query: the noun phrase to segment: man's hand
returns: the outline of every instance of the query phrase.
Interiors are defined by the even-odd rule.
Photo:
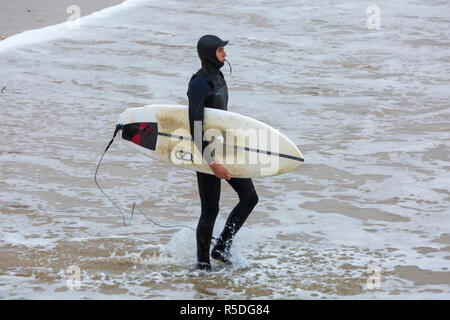
[[[213,172],[214,172],[215,176],[219,178],[220,179],[224,179],[229,180],[231,179],[231,175],[230,174],[222,165],[218,164],[214,161],[209,165]]]

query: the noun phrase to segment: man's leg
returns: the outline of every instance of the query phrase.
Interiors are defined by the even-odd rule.
[[[198,223],[196,235],[197,241],[197,250],[198,268],[209,270],[210,268],[210,248],[212,235],[215,221],[219,211],[219,206],[221,182],[220,179],[213,175],[197,172],[197,178],[200,198],[201,200],[201,215]]]
[[[212,251],[212,257],[217,260],[227,263],[229,263],[229,251],[231,247],[232,241],[235,235],[242,226],[258,202],[258,197],[251,179],[245,178],[231,178],[228,182],[237,193],[239,197],[239,201],[230,214],[226,222],[225,227]]]

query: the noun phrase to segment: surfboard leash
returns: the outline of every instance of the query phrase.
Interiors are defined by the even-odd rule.
[[[150,218],[138,207],[136,207],[136,202],[134,202],[128,223],[126,220],[126,215],[118,204],[109,196],[108,196],[100,186],[97,180],[97,175],[104,156],[112,144],[116,136],[119,131],[123,130],[123,124],[119,123],[116,125],[114,133],[112,138],[105,149],[99,161],[95,171],[94,179],[96,184],[99,189],[108,200],[118,209],[122,216],[123,220],[124,226],[129,226],[133,217],[135,208],[137,208],[138,212],[142,214],[147,220],[156,225],[160,227],[167,228],[177,228],[182,227],[187,228],[191,230],[196,231],[194,228],[188,226],[182,225],[162,225],[154,221]]]
[[[123,220],[124,226],[129,226],[134,213],[135,203],[133,203],[133,206],[130,218],[127,224],[125,214],[118,204],[109,196],[106,194],[100,186],[97,180],[97,174],[104,156],[112,144],[118,132],[123,129],[123,125],[119,123],[120,124],[116,124],[115,130],[112,138],[105,149],[100,159],[95,171],[94,179],[96,184],[99,189],[108,200],[118,209],[122,216]]]

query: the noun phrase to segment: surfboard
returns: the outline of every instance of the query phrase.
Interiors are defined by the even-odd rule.
[[[228,170],[232,177],[262,177],[278,175],[291,171],[298,167],[304,160],[301,152],[291,140],[274,128],[253,118],[233,112],[210,108],[205,108],[203,128],[204,134],[203,138],[209,142],[210,151],[216,162],[221,164]],[[199,134],[195,133],[193,138],[190,133],[188,106],[178,105],[148,105],[148,106],[128,109],[121,113],[118,121],[122,126],[121,140],[131,148],[151,158],[179,167],[206,173],[213,174],[201,153],[194,143],[194,138],[202,139],[201,129]]]

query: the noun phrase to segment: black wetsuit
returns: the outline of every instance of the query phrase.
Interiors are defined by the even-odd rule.
[[[199,123],[202,129],[205,107],[227,110],[228,98],[228,89],[223,75],[220,69],[223,65],[216,57],[216,48],[227,45],[228,41],[223,41],[215,36],[208,35],[201,38],[196,46],[203,66],[190,80],[187,94],[189,99],[189,118],[191,134],[194,138],[194,122]],[[201,204],[201,214],[197,228],[197,255],[199,268],[210,269],[210,257],[209,253],[214,224],[219,211],[221,180],[214,175],[197,172],[197,178]],[[251,179],[245,178],[232,178],[228,182],[237,193],[240,201],[232,210],[226,222],[225,227],[211,253],[212,257],[223,262],[229,262],[229,252],[233,237],[244,223],[258,201],[258,197]],[[214,161],[207,146],[208,142],[196,141],[197,147],[201,150],[205,160],[209,164]]]

